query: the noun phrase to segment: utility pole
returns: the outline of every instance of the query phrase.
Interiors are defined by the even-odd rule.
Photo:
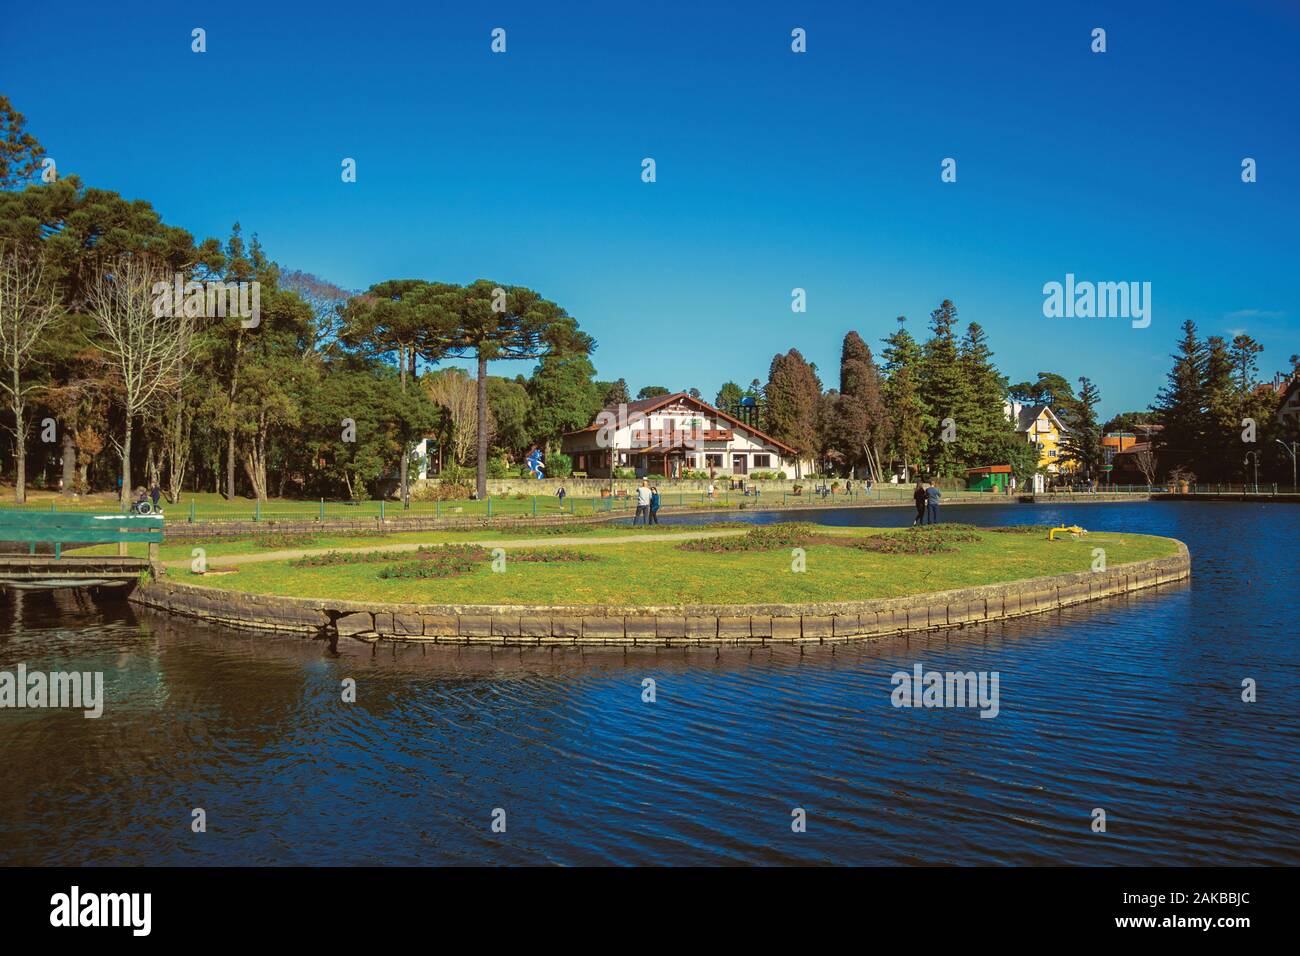
[[[1294,492],[1297,487],[1297,448],[1300,447],[1300,442],[1292,442],[1289,444],[1279,439],[1274,440],[1289,452],[1292,458],[1293,466],[1293,483],[1292,487]]]

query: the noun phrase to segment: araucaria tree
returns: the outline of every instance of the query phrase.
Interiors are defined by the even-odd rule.
[[[502,286],[487,280],[478,280],[463,290],[457,315],[444,315],[444,323],[434,331],[433,342],[446,354],[474,357],[477,367],[477,398],[478,412],[476,478],[477,496],[483,499],[487,494],[488,421],[487,366],[489,361],[510,360],[540,360],[551,355],[588,355],[595,346],[591,337],[579,331],[576,321],[555,303],[522,286]]]
[[[88,303],[98,334],[93,342],[114,386],[115,395],[123,411],[121,504],[127,505],[131,491],[131,445],[135,418],[150,408],[154,401],[175,387],[191,341],[193,322],[178,308],[155,308],[155,283],[170,287],[173,278],[161,264],[144,254],[123,256],[103,267],[88,290]]]
[[[1182,326],[1182,332],[1166,387],[1162,388],[1153,407],[1158,421],[1163,427],[1159,436],[1160,452],[1164,468],[1185,467],[1195,459],[1204,436],[1206,406],[1205,381],[1207,355],[1205,345],[1199,341],[1195,324],[1188,319]]]
[[[1081,472],[1087,477],[1092,478],[1098,475],[1103,462],[1102,431],[1097,419],[1097,408],[1101,393],[1088,377],[1080,377],[1077,408],[1064,423],[1065,429],[1061,442],[1062,458],[1077,464]]]
[[[11,430],[14,437],[16,471],[15,503],[25,502],[26,472],[27,406],[29,397],[40,385],[26,376],[35,349],[47,327],[62,311],[60,299],[43,260],[6,244],[0,244],[0,363],[4,364],[0,378],[0,390],[6,398],[14,420]]]
[[[920,378],[921,348],[906,328],[906,318],[899,315],[897,330],[886,339],[883,354],[886,379],[884,394],[890,421],[892,457],[902,463],[904,480],[910,479],[912,467],[920,462],[925,449],[925,407],[920,395]]]
[[[968,459],[968,434],[974,426],[970,388],[961,367],[955,330],[957,310],[952,301],[945,299],[931,314],[931,336],[923,346],[920,372],[921,394],[927,408],[925,419],[928,443],[928,458],[937,472],[944,475],[955,474],[962,462]]]

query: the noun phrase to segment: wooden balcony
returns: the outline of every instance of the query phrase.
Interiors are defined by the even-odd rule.
[[[678,447],[687,446],[709,441],[731,441],[735,435],[732,429],[690,429],[676,430],[650,429],[632,430],[632,442],[634,446]]]

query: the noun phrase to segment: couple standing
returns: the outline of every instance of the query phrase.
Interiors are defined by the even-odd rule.
[[[634,527],[643,517],[646,524],[658,524],[657,513],[660,506],[660,498],[657,486],[652,488],[649,484],[647,479],[642,479],[641,485],[637,489],[637,504],[634,519]]]
[[[938,513],[941,494],[934,481],[930,481],[927,488],[926,483],[918,480],[913,496],[916,507],[916,516],[912,525],[938,524]]]

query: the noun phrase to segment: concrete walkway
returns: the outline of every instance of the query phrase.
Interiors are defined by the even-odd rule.
[[[378,552],[416,552],[419,548],[448,544],[465,544],[488,548],[517,548],[615,544],[672,541],[741,536],[750,529],[745,527],[737,530],[702,530],[698,532],[648,533],[599,538],[582,535],[566,536],[536,536],[527,538],[446,542],[434,539],[426,542],[397,543],[362,547],[342,547],[269,551],[261,553],[213,557],[208,562],[210,569],[262,562],[292,560],[311,555],[319,555],[333,552],[351,554]],[[191,564],[190,558],[162,562],[166,568],[188,568]]]

